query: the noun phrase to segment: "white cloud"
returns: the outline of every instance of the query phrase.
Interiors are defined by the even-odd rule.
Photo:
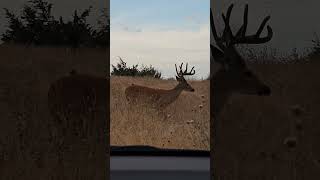
[[[188,62],[190,66],[195,66],[197,78],[206,78],[209,73],[210,54],[209,43],[210,39],[209,28],[209,24],[201,25],[198,30],[158,30],[155,28],[141,28],[144,30],[138,32],[126,31],[121,28],[111,28],[111,64],[118,62],[118,56],[122,57],[130,65],[140,63],[138,64],[152,65],[161,71],[165,77],[173,77],[175,74],[174,63]]]

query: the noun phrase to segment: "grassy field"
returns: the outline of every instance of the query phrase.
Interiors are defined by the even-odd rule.
[[[223,140],[224,144],[221,148],[221,156],[216,155],[216,162],[219,162],[219,157],[227,157],[219,166],[229,174],[241,176],[238,172],[256,177],[277,174],[277,179],[311,179],[315,176],[319,177],[320,159],[320,145],[318,141],[320,137],[320,78],[320,58],[315,58],[308,61],[285,64],[249,64],[250,68],[272,89],[272,96],[264,97],[237,95],[231,97],[222,113],[220,120],[223,124],[219,135]],[[50,132],[52,120],[48,113],[47,102],[47,92],[50,84],[60,77],[68,75],[71,70],[75,69],[79,72],[100,76],[104,76],[109,56],[105,51],[90,49],[85,49],[72,53],[64,48],[28,48],[16,47],[0,47],[0,171],[1,177],[11,177],[7,179],[18,179],[22,177],[32,177],[36,173],[38,179],[71,179],[81,174],[94,179],[98,172],[104,172],[103,167],[96,165],[106,161],[91,154],[104,154],[102,146],[94,142],[70,141],[63,144],[56,139],[52,139]],[[195,88],[195,92],[183,92],[177,100],[164,111],[171,116],[165,120],[151,109],[139,109],[128,106],[124,98],[124,89],[132,83],[159,88],[170,89],[178,83],[174,80],[157,80],[145,78],[111,77],[111,145],[151,145],[159,147],[193,149],[209,149],[209,85],[209,81],[191,81],[190,84]],[[61,160],[71,162],[61,165]],[[75,168],[71,168],[73,163],[79,165]]]
[[[155,88],[169,89],[173,88],[177,84],[177,80],[162,80],[151,78],[114,77],[111,77],[111,145],[150,145],[158,147],[186,149],[200,149],[209,150],[210,118],[210,112],[209,89],[210,81],[190,81],[190,85],[195,89],[195,92],[184,92],[179,96],[177,100],[167,107],[164,111],[169,118],[165,119],[162,114],[158,115],[156,111],[147,107],[130,107],[127,103],[124,92],[126,87],[128,87],[132,83]]]
[[[94,141],[82,141],[78,138],[68,139],[61,140],[52,136],[51,131],[53,127],[51,118],[48,113],[47,98],[47,94],[50,84],[60,77],[68,75],[72,68],[80,72],[87,73],[103,77],[105,68],[108,63],[109,54],[104,51],[92,49],[82,49],[78,52],[72,53],[68,50],[64,48],[29,48],[14,46],[0,46],[0,118],[0,173],[2,178],[9,179],[78,179],[77,177],[82,176],[82,179],[99,179],[99,177],[106,177],[106,159],[100,158],[106,154],[105,150],[106,142],[100,144]]]
[[[261,97],[257,96],[233,95],[227,103],[219,120],[221,124],[218,135],[221,143],[216,152],[215,162],[219,168],[220,175],[223,175],[225,179],[315,179],[319,177],[320,159],[320,145],[318,141],[320,137],[320,79],[318,78],[320,74],[320,62],[318,58],[307,60],[300,61],[287,64],[276,63],[266,64],[249,64],[250,68],[257,74],[262,81],[269,85],[272,91],[271,96]]]

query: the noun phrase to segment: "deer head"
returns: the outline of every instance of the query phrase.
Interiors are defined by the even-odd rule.
[[[176,88],[182,89],[186,91],[194,92],[194,90],[187,82],[184,77],[186,75],[194,75],[195,73],[194,67],[193,66],[189,73],[188,71],[187,73],[188,69],[188,63],[186,63],[186,68],[183,72],[182,68],[183,64],[182,62],[181,65],[179,67],[179,71],[178,71],[176,63],[175,65],[177,76],[176,74],[176,79],[179,83]]]
[[[238,52],[235,45],[240,44],[260,44],[265,43],[271,40],[273,33],[271,27],[267,25],[267,35],[264,37],[260,37],[265,25],[270,18],[270,16],[265,17],[255,34],[251,35],[246,35],[247,26],[248,22],[248,5],[245,6],[245,8],[243,20],[243,24],[234,36],[229,24],[231,13],[234,4],[231,4],[228,9],[226,15],[222,14],[223,19],[225,27],[221,36],[218,36],[213,18],[212,11],[210,11],[211,28],[217,47],[211,44],[210,45],[211,52],[214,59],[222,68],[218,72],[213,75],[214,84],[216,84],[216,89],[233,93],[235,92],[243,94],[266,95],[270,95],[271,91],[269,87],[259,80],[256,75],[247,68],[245,61]]]

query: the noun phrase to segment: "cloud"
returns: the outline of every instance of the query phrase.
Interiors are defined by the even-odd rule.
[[[209,73],[210,56],[209,41],[210,41],[209,24],[204,24],[196,29],[166,29],[158,27],[138,28],[137,29],[142,31],[137,31],[123,30],[123,28],[117,28],[115,27],[111,29],[111,64],[118,62],[118,56],[122,57],[130,65],[140,63],[138,64],[152,65],[161,71],[165,77],[173,77],[175,72],[174,65],[176,63],[178,64],[182,62],[189,62],[190,66],[195,66],[196,72],[198,78],[206,78]]]

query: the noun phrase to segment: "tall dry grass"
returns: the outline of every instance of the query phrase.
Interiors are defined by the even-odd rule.
[[[139,107],[133,107],[128,105],[124,92],[126,88],[133,83],[150,87],[166,89],[172,89],[178,82],[174,80],[162,80],[151,78],[116,77],[111,77],[111,145],[148,145],[166,148],[191,149],[198,149],[209,150],[210,120],[209,81],[190,81],[189,83],[195,90],[195,92],[184,92],[179,96],[177,100],[167,107],[164,111],[168,118],[164,118],[163,114],[158,114],[157,111],[151,108],[138,106]]]
[[[219,166],[234,177],[248,174],[252,177],[273,177],[268,179],[313,179],[319,177],[320,157],[320,146],[318,142],[320,135],[320,99],[319,58],[314,58],[309,61],[286,64],[249,64],[250,68],[272,89],[272,95],[268,97],[245,96],[235,95],[228,102],[219,120],[224,124],[220,132],[225,144],[222,155],[229,156]],[[80,72],[103,76],[109,54],[103,51],[91,49],[85,49],[72,53],[63,48],[28,48],[13,46],[1,46],[0,52],[0,175],[9,179],[73,179],[83,175],[83,179],[93,179],[98,176],[97,172],[104,172],[102,165],[96,170],[98,162],[104,164],[105,160],[93,155],[104,154],[103,149],[98,146],[89,146],[80,142],[73,142],[73,147],[66,148],[63,144],[59,146],[53,142],[49,132],[51,119],[47,111],[47,92],[50,84],[60,77],[67,75],[73,68]],[[111,77],[111,144],[116,145],[145,144],[161,147],[193,149],[209,149],[209,81],[191,81],[191,85],[196,89],[194,93],[183,92],[179,98],[165,111],[172,116],[165,120],[150,109],[136,109],[127,107],[124,97],[124,89],[132,83],[153,87],[169,89],[175,86],[176,81],[138,78]],[[62,152],[66,154],[62,157],[69,157],[69,163],[62,165],[58,163]],[[216,161],[221,156],[216,155]],[[76,168],[72,164],[78,164]]]
[[[75,69],[80,72],[100,76],[104,76],[104,68],[108,62],[109,55],[104,51],[93,49],[81,49],[76,52],[71,52],[67,49],[63,48],[40,48],[12,46],[0,46],[0,53],[0,149],[0,179],[101,179],[106,177],[107,159],[103,157],[109,152],[105,152],[106,142],[100,143],[93,141],[89,142],[83,141],[79,138],[74,138],[67,141],[52,136],[51,131],[53,127],[52,119],[48,112],[47,99],[47,93],[51,83],[61,77],[68,75],[71,70]]]
[[[262,81],[269,85],[272,91],[271,96],[261,97],[258,96],[234,95],[228,101],[219,120],[220,124],[218,136],[220,141],[219,146],[215,152],[214,161],[220,173],[219,175],[225,179],[316,179],[320,176],[319,172],[320,164],[320,144],[318,143],[320,136],[320,79],[318,78],[320,74],[320,62],[318,57],[310,60],[305,59],[298,62],[276,64],[274,61],[268,64],[249,64],[250,69],[252,69]]]

